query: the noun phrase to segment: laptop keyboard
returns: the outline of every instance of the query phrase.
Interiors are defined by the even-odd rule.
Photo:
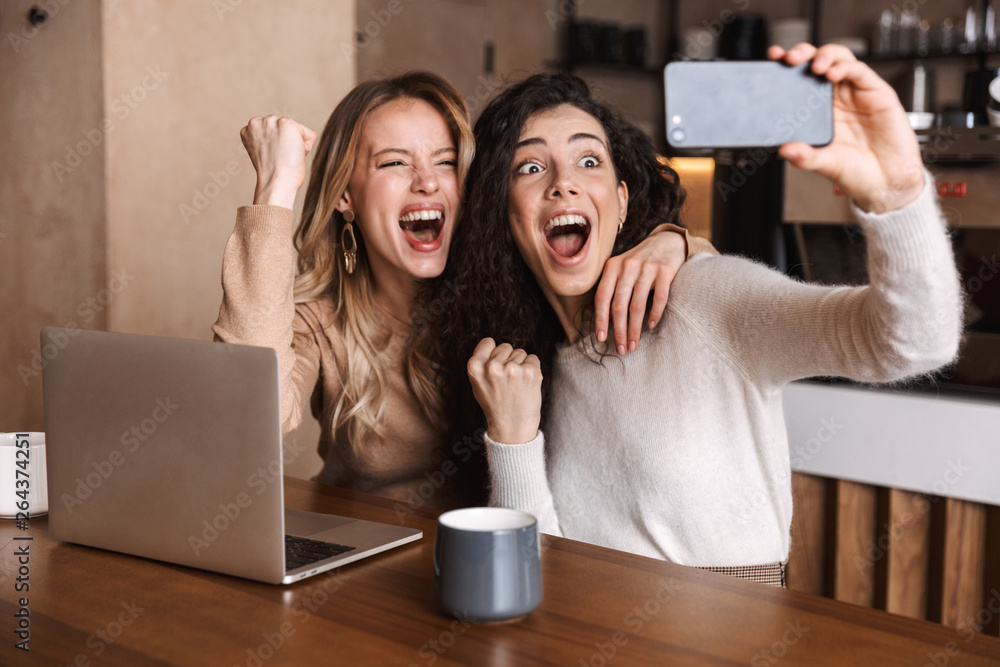
[[[286,571],[295,569],[338,555],[352,551],[355,547],[314,540],[297,536],[285,535]]]

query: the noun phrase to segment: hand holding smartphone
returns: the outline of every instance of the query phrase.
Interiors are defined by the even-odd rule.
[[[777,61],[680,61],[668,64],[664,72],[666,107],[666,137],[671,146],[684,149],[704,148],[775,147],[790,141],[802,141],[816,147],[828,145],[833,139],[832,85],[828,79],[810,72],[811,61],[793,67]]]

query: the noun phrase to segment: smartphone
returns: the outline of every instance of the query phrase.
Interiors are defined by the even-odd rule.
[[[815,146],[825,146],[833,139],[832,84],[825,78],[809,72],[811,62],[793,67],[777,61],[692,61],[669,62],[664,71],[666,114],[666,134],[669,145],[678,148],[715,148],[774,147],[790,141],[802,141]]]

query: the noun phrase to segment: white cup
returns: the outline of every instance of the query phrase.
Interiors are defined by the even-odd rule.
[[[41,432],[18,432],[14,433],[0,433],[0,518],[30,518],[46,514],[48,510],[48,502],[45,453],[45,434]]]
[[[991,126],[996,127],[1000,127],[1000,77],[996,77],[990,83],[988,89],[990,99],[987,106],[988,119]]]

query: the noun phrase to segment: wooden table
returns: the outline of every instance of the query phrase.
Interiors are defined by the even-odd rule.
[[[287,506],[421,527],[423,540],[284,588],[53,541],[42,518],[32,519],[28,531],[18,531],[11,521],[0,522],[0,665],[207,665],[259,667],[266,665],[555,665],[599,667],[606,664],[749,665],[1000,665],[1000,640],[796,592],[782,590],[563,539],[546,538],[542,556],[545,592],[541,607],[519,623],[466,626],[437,612],[431,598],[431,564],[436,512],[420,509],[411,515],[394,512],[393,501],[287,478],[285,489]],[[14,650],[19,595],[29,596],[30,653]],[[15,593],[18,544],[30,544],[30,593]],[[13,540],[30,535],[31,542]]]

